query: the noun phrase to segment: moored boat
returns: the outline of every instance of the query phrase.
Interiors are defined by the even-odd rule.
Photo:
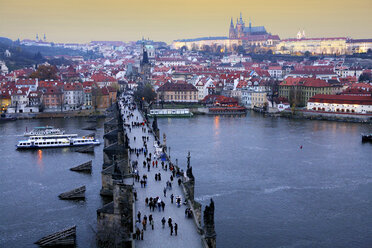
[[[52,137],[48,136],[33,136],[26,140],[19,141],[17,145],[16,144],[17,149],[33,149],[50,148],[67,147],[80,146],[97,145],[101,144],[99,140],[94,138],[95,137],[77,137],[77,135],[73,134],[69,135],[59,135],[62,136],[66,136],[64,137],[60,137],[56,136]]]
[[[232,107],[222,106],[219,106],[215,107],[210,107],[208,110],[208,114],[211,115],[245,115],[246,113],[246,109],[245,107],[237,106]]]
[[[364,142],[368,142],[368,141],[372,142],[372,134],[362,134],[362,141]]]

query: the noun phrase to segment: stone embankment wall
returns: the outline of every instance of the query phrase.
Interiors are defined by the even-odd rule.
[[[294,115],[291,111],[282,111],[280,115],[282,117],[294,118],[301,119],[324,120],[335,121],[349,122],[368,123],[372,123],[372,115],[352,114],[347,114],[323,112],[305,111],[295,111]]]
[[[92,110],[78,110],[74,111],[67,111],[59,112],[61,111],[53,112],[49,112],[29,113],[19,113],[11,114],[11,116],[15,117],[18,119],[34,119],[55,118],[63,118],[84,117],[91,117],[91,116],[104,118],[105,116],[105,111],[103,110],[96,111]]]

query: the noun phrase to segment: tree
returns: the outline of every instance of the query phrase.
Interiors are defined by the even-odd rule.
[[[95,111],[96,111],[98,107],[102,104],[103,98],[102,90],[99,88],[93,88],[92,91],[92,103],[94,107]]]
[[[148,83],[148,84],[145,85],[143,93],[143,96],[148,103],[149,103],[154,100],[156,99],[156,95],[155,91],[152,86],[152,85]]]
[[[138,101],[144,100],[149,103],[156,99],[156,94],[154,89],[153,88],[151,84],[147,83],[142,87],[137,87],[137,89],[135,93],[134,94],[135,99]],[[140,83],[139,85],[141,85]]]
[[[243,46],[241,45],[240,44],[237,48],[238,55],[239,54],[244,54],[245,52],[245,50]]]
[[[362,73],[359,77],[359,82],[370,82],[371,80],[371,74],[367,73]]]
[[[272,108],[274,106],[274,102],[277,97],[278,97],[279,93],[279,82],[276,80],[271,80],[268,82],[269,90],[267,96],[268,99],[271,103]]]
[[[308,57],[312,54],[308,51],[307,51],[304,53],[305,57]]]
[[[57,73],[57,69],[55,66],[45,65],[39,65],[36,71],[31,74],[30,77],[33,78],[37,78],[40,80],[54,80],[58,78]]]
[[[302,93],[303,95],[302,89],[297,86],[292,86],[290,89],[289,95],[289,99],[288,99],[292,107],[293,105],[297,106],[301,106],[302,102],[301,104]]]

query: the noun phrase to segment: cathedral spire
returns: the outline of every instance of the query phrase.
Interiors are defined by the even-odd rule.
[[[240,18],[239,23],[242,24],[243,24],[242,13],[240,11]]]
[[[232,17],[231,16],[231,20],[230,27],[232,27],[233,29],[234,26]]]

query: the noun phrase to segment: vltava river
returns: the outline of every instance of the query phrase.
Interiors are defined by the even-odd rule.
[[[216,205],[215,221],[218,247],[372,247],[372,144],[361,144],[360,132],[372,132],[371,125],[361,124],[268,118],[252,113],[245,117],[219,117],[201,116],[188,119],[158,119],[161,133],[165,132],[172,159],[178,158],[180,167],[186,167],[187,150],[191,152],[191,163],[196,180],[195,198],[205,205],[212,196]],[[75,153],[69,149],[47,149],[40,151],[15,151],[15,145],[27,127],[50,125],[66,129],[67,133],[87,134],[91,132],[82,130],[88,123],[82,118],[65,119],[25,120],[0,124],[0,247],[34,247],[33,242],[46,235],[72,225],[77,225],[77,237],[78,247],[95,247],[94,230],[96,223],[96,210],[104,204],[98,193],[101,187],[102,145],[95,148],[95,155]],[[86,184],[86,201],[71,202],[58,200],[58,194]],[[85,175],[70,171],[68,168],[93,159],[93,175]],[[96,133],[102,141],[102,126]]]

